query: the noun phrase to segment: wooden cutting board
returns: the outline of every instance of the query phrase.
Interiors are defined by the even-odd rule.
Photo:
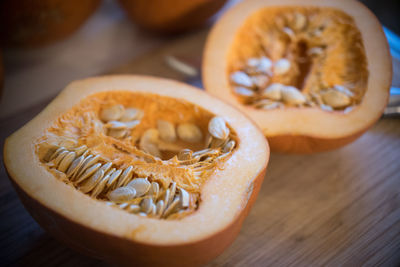
[[[391,266],[400,265],[400,121],[396,119],[382,119],[355,143],[334,151],[310,155],[286,155],[272,153],[266,177],[255,205],[245,222],[239,236],[232,246],[207,266],[316,266],[320,265],[341,266],[378,265]],[[4,165],[0,166],[0,245],[1,263],[7,265],[52,266],[108,266],[108,264],[82,255],[70,249],[50,236],[40,228],[24,209],[6,176]],[[202,31],[191,35],[184,37],[115,69],[109,73],[130,73],[154,75],[181,80],[186,80],[183,75],[169,68],[165,63],[164,56],[169,55],[187,56],[192,55],[201,55],[207,31]],[[49,100],[10,117],[0,121],[1,149],[5,138],[33,117],[47,104]],[[190,83],[201,86],[201,81],[192,78]]]

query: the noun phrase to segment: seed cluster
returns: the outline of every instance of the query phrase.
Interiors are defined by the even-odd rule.
[[[152,177],[137,177],[132,166],[122,169],[115,168],[111,162],[105,162],[100,155],[93,155],[86,146],[81,146],[73,150],[68,150],[63,147],[59,147],[55,150],[50,151],[44,160],[48,163],[48,166],[61,173],[60,177],[62,177],[81,191],[95,198],[102,198],[108,200],[108,204],[118,207],[132,213],[136,213],[143,216],[148,216],[160,218],[166,218],[175,213],[185,211],[189,206],[191,196],[186,190],[180,187],[173,181],[169,187],[164,190],[161,184],[155,181],[151,181]]]
[[[260,74],[253,76],[248,72],[244,71],[237,71],[231,74],[230,79],[232,85],[234,89],[234,93],[244,100],[244,102],[251,105],[256,108],[270,110],[268,109],[282,108],[285,106],[295,106],[300,107],[304,106],[313,107],[319,106],[322,110],[330,111],[344,109],[348,112],[352,109],[349,106],[355,101],[351,98],[355,96],[350,90],[345,87],[340,85],[336,85],[331,88],[321,89],[317,94],[316,92],[308,94],[303,92],[294,86],[286,85],[279,83],[269,83],[270,78],[274,73],[265,68],[264,76]],[[290,62],[285,59],[281,59],[277,63],[284,61],[287,62],[284,67],[278,67],[279,70],[277,75],[283,75],[290,69]],[[253,58],[249,58],[250,63],[258,59]],[[264,57],[259,61],[270,60]]]
[[[166,120],[157,120],[156,127],[145,130],[139,140],[137,152],[144,158],[135,164],[122,165],[113,163],[109,158],[103,157],[101,153],[95,152],[83,143],[77,147],[77,143],[67,137],[59,136],[61,141],[54,143],[43,142],[40,146],[46,152],[40,158],[53,174],[59,179],[73,186],[82,192],[94,198],[105,201],[109,205],[117,207],[131,213],[143,216],[162,219],[173,219],[180,218],[189,214],[196,210],[200,202],[200,193],[193,191],[186,185],[202,181],[203,177],[210,173],[218,162],[226,158],[236,146],[235,136],[222,117],[213,117],[208,124],[208,132],[205,139],[204,149],[193,151],[175,143],[178,139],[191,143],[204,142],[203,133],[198,125],[191,123],[183,123],[176,126]],[[132,108],[125,108],[121,105],[111,105],[101,109],[99,116],[107,135],[117,140],[128,138],[130,132],[135,130],[143,116],[143,111]],[[174,152],[174,156],[167,160],[162,160],[161,151]],[[178,177],[177,170],[182,170],[183,177]],[[171,173],[177,176],[171,178]],[[183,178],[186,183],[181,183]],[[127,126],[131,123],[133,127]],[[138,155],[132,153],[133,157]]]
[[[114,105],[109,107],[105,108],[101,111],[100,116],[101,120],[106,123],[105,127],[107,130],[107,134],[112,137],[119,139],[126,137],[132,129],[140,123],[140,120],[143,116],[143,111],[133,108],[129,108],[125,109],[123,105]]]
[[[232,61],[228,78],[234,94],[245,104],[255,108],[268,110],[290,106],[297,107],[318,107],[326,111],[340,111],[349,112],[360,101],[361,91],[367,79],[366,63],[364,50],[359,32],[350,17],[335,10],[310,8],[301,8],[295,11],[288,8],[277,8],[272,11],[266,11],[256,18],[249,19],[253,24],[242,29],[238,36],[257,44],[250,44],[246,49],[239,45],[242,40],[237,39],[236,58]]]

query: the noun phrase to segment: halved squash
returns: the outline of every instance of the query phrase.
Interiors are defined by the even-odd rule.
[[[376,18],[367,8],[357,1],[339,0],[335,1],[323,0],[247,0],[237,5],[224,14],[213,28],[207,40],[203,62],[203,83],[208,92],[234,105],[252,118],[264,132],[273,151],[300,153],[311,153],[337,148],[353,141],[360,136],[380,118],[388,101],[391,78],[391,59],[386,40],[380,24]]]
[[[9,176],[26,208],[42,227],[58,238],[79,251],[117,264],[134,265],[192,266],[206,262],[220,254],[234,239],[239,232],[241,225],[256,197],[265,174],[269,156],[268,144],[259,129],[246,117],[234,108],[207,94],[188,85],[165,79],[140,76],[105,76],[73,82],[36,117],[6,140],[4,151],[4,161]]]

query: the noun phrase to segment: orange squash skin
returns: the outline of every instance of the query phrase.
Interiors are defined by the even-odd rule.
[[[119,2],[126,12],[126,13],[131,20],[142,28],[153,31],[158,33],[171,34],[182,32],[198,27],[205,23],[205,21],[218,11],[226,2],[226,0],[195,0],[191,1],[179,0],[119,0]]]
[[[100,5],[101,0],[73,0],[69,1],[57,0],[22,0],[20,1],[6,0],[0,2],[0,33],[2,44],[6,46],[19,47],[34,47],[46,45],[65,38],[70,35],[78,29],[96,9]]]
[[[7,173],[23,204],[30,214],[43,228],[60,241],[63,242],[77,251],[86,255],[107,261],[111,263],[126,266],[199,266],[210,261],[222,253],[235,239],[239,233],[243,223],[255,201],[266,173],[267,161],[265,166],[253,183],[253,189],[245,207],[241,211],[233,222],[224,229],[217,233],[197,242],[179,245],[163,246],[150,245],[136,242],[105,234],[74,222],[52,210],[36,200],[32,198],[23,190],[18,185],[6,169]]]

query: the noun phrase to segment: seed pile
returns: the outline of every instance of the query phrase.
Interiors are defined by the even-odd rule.
[[[238,35],[236,54],[232,60],[229,75],[229,80],[233,91],[244,104],[249,105],[255,108],[269,110],[288,106],[301,107],[318,107],[327,111],[332,111],[336,110],[348,112],[360,101],[368,75],[364,49],[361,39],[361,35],[350,17],[339,11],[331,9],[301,8],[294,10],[287,8],[278,8],[263,11],[251,18]],[[252,39],[255,44],[239,45],[241,39]]]
[[[215,117],[210,120],[208,129],[209,133],[207,137],[206,144],[207,149],[193,153],[193,152],[178,145],[171,143],[176,141],[178,138],[185,142],[192,143],[197,143],[203,141],[203,134],[199,127],[192,123],[187,123],[179,124],[176,129],[172,123],[162,120],[157,120],[157,129],[151,128],[144,132],[140,140],[139,148],[155,157],[161,158],[161,151],[170,151],[179,152],[178,159],[182,160],[182,155],[186,153],[188,155],[195,158],[190,158],[191,162],[197,161],[206,154],[213,154],[217,152],[214,148],[222,147],[222,153],[227,153],[231,151],[235,145],[235,141],[228,139],[230,131],[222,117]]]
[[[132,213],[136,213],[143,216],[147,216],[159,218],[166,218],[175,213],[184,212],[189,206],[192,196],[184,189],[180,187],[173,181],[165,190],[160,183],[153,181],[151,177],[137,177],[132,166],[122,169],[115,168],[111,162],[107,162],[98,155],[93,155],[85,145],[84,145],[72,150],[68,150],[63,147],[59,147],[50,151],[44,159],[48,166],[58,173],[58,177],[71,184],[81,191],[93,197],[108,200],[107,204],[118,207]]]
[[[119,139],[121,139],[129,135],[130,130],[131,130],[140,123],[140,120],[143,116],[143,111],[138,109],[130,108],[125,109],[123,105],[115,105],[102,109],[100,115],[100,119],[105,123],[105,127],[107,130],[107,135]]]
[[[200,203],[200,185],[212,171],[218,162],[225,159],[236,146],[235,136],[222,117],[212,117],[208,123],[208,130],[204,139],[202,129],[193,123],[182,123],[176,125],[166,120],[156,120],[156,127],[145,129],[137,143],[138,149],[123,152],[125,157],[131,157],[132,161],[127,164],[109,158],[96,151],[96,146],[92,149],[86,144],[79,143],[68,137],[59,136],[56,142],[50,138],[39,143],[40,159],[57,178],[96,199],[104,201],[108,204],[138,215],[162,219],[176,219],[181,218],[195,211]],[[116,144],[122,139],[129,139],[130,134],[134,133],[144,115],[143,110],[132,108],[126,108],[122,105],[110,105],[101,109],[98,116],[107,135],[115,139]],[[179,140],[190,143],[203,143],[203,149],[196,151],[187,148],[183,148]],[[173,152],[174,156],[169,159],[162,159],[161,151]],[[136,125],[132,127],[118,125],[130,123]]]
[[[196,143],[201,142],[203,138],[203,134],[198,126],[192,123],[187,123],[179,124],[176,129],[172,123],[164,120],[157,120],[157,128],[151,128],[146,130],[140,139],[139,147],[144,151],[156,157],[161,158],[161,151],[171,151],[178,152],[184,148],[180,146],[173,143],[179,139],[185,142],[192,143]]]

